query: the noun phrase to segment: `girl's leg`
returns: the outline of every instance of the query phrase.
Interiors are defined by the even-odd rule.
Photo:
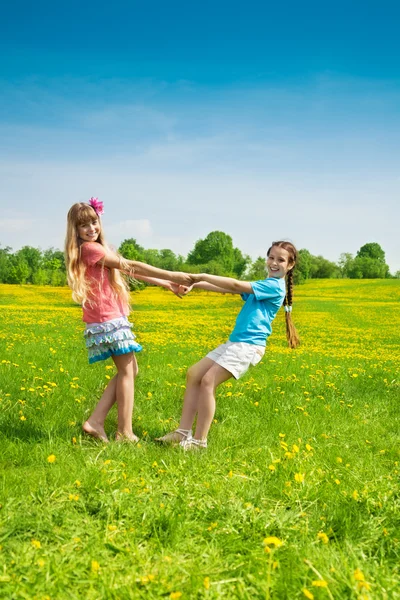
[[[179,429],[183,431],[191,431],[194,420],[198,407],[198,397],[200,389],[201,380],[207,372],[215,363],[210,358],[204,358],[197,363],[188,368],[186,379],[186,388],[184,396],[184,400],[181,418],[180,420]],[[156,440],[167,443],[179,443],[186,435],[175,430],[158,439]]]
[[[96,438],[101,439],[106,442],[109,441],[104,430],[104,424],[106,416],[116,400],[116,393],[117,379],[118,375],[115,375],[109,382],[102,395],[92,414],[82,426],[84,432]]]
[[[201,381],[200,388],[198,394],[197,417],[196,429],[194,437],[197,440],[206,440],[215,412],[215,391],[218,386],[232,377],[231,373],[220,365],[214,363],[207,371]]]
[[[203,378],[215,363],[215,362],[208,358],[203,358],[202,360],[189,368],[186,377],[187,383],[184,398],[182,413],[179,428],[191,430],[198,408],[200,387]]]
[[[134,399],[134,379],[138,371],[136,358],[133,352],[116,356],[112,356],[114,362],[117,368],[116,399],[118,410],[118,424],[117,439],[127,439],[133,441],[138,441],[137,437],[132,430],[132,418]]]

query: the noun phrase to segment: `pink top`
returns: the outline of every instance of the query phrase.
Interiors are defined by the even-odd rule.
[[[84,242],[80,248],[82,262],[86,265],[86,277],[90,283],[91,293],[88,300],[83,308],[83,321],[87,323],[102,323],[119,317],[128,315],[128,307],[123,305],[120,299],[116,297],[113,289],[110,284],[109,277],[109,268],[98,264],[105,255],[105,249],[100,243],[94,242]]]

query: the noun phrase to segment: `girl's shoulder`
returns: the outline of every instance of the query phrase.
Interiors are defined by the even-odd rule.
[[[84,242],[80,247],[81,257],[84,262],[89,265],[94,265],[105,256],[106,253],[103,245],[97,242]]]

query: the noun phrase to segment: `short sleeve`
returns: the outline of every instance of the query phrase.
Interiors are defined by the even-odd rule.
[[[251,284],[255,297],[258,301],[269,299],[283,300],[285,293],[284,284],[282,287],[281,281],[277,278],[273,278],[271,277],[261,281],[251,282]]]
[[[105,256],[105,251],[104,247],[100,244],[96,242],[86,242],[80,247],[81,253],[81,257],[84,264],[88,266],[92,266],[94,265]]]

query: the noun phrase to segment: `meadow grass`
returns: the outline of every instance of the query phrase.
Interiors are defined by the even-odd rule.
[[[285,344],[283,311],[277,316],[264,360],[239,381],[229,381],[218,390],[216,415],[206,452],[186,453],[179,448],[158,447],[152,440],[177,425],[185,383],[185,369],[228,336],[242,301],[236,296],[196,292],[181,301],[164,290],[149,288],[133,296],[135,330],[144,350],[139,356],[134,429],[141,439],[137,446],[92,441],[82,437],[80,428],[114,371],[110,360],[88,367],[82,335],[81,309],[72,304],[69,289],[0,285],[0,598],[75,599],[185,598],[190,599],[400,599],[399,404],[399,320],[400,282],[396,280],[359,281],[331,280],[310,282],[296,289],[293,317],[302,338],[302,347],[292,352]],[[110,435],[116,430],[116,414],[112,413],[105,428]]]

